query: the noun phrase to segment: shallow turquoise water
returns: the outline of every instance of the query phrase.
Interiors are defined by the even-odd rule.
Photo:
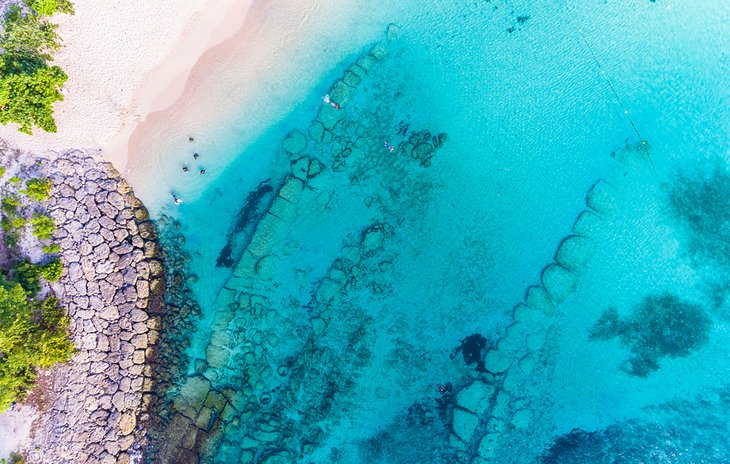
[[[206,460],[224,462],[730,462],[726,420],[729,392],[727,250],[730,189],[726,174],[730,131],[729,95],[730,8],[720,2],[528,2],[492,0],[422,5],[399,0],[371,43],[341,43],[342,50],[357,50],[332,67],[304,103],[249,146],[225,145],[220,151],[233,154],[224,173],[188,196],[183,206],[162,211],[181,220],[192,271],[199,277],[192,288],[205,314],[190,337],[188,375],[196,377],[194,359],[209,359],[204,375],[217,391],[237,392],[236,414],[213,419]],[[310,179],[290,213],[281,213],[256,266],[245,264],[250,240],[291,170],[290,161],[302,155],[322,162],[325,172]],[[310,126],[323,105],[321,96],[378,42],[385,56],[373,64],[336,116],[340,120],[325,141],[314,142]],[[382,141],[398,145],[420,131],[449,134],[426,167],[399,150],[389,154]],[[467,364],[458,347],[471,334],[482,334],[486,345],[474,354],[488,373]],[[289,157],[280,143],[294,128],[309,135],[306,149]],[[530,318],[512,310],[542,281],[552,302],[527,301]],[[591,336],[607,308],[615,308],[620,320],[605,336]],[[224,348],[226,365],[213,367],[211,346]],[[560,243],[571,234],[581,236],[571,257]],[[646,306],[647,297],[670,295],[667,305]],[[552,278],[542,272],[556,260],[563,266]],[[373,19],[363,18],[363,27],[373,29]],[[232,237],[230,254],[221,252]],[[583,211],[585,222],[573,226]]]

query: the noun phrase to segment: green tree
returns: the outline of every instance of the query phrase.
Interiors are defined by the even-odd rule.
[[[41,300],[31,299],[20,285],[0,279],[0,411],[6,410],[13,401],[22,399],[35,380],[37,369],[50,367],[57,362],[68,360],[73,352],[73,345],[68,335],[69,321],[55,296]]]
[[[20,190],[20,193],[24,194],[32,200],[39,201],[44,201],[49,197],[52,184],[49,178],[43,179],[33,178],[35,179],[29,179],[26,183],[26,187],[24,190]]]
[[[37,213],[35,213],[31,219],[31,223],[33,227],[33,235],[38,238],[43,240],[46,239],[51,239],[52,233],[55,231],[56,227],[55,223],[51,217]]]
[[[38,127],[48,132],[56,132],[52,104],[63,99],[60,90],[68,77],[58,66],[49,66],[54,54],[60,47],[60,40],[56,32],[57,27],[44,18],[44,14],[51,14],[56,11],[64,12],[71,11],[71,4],[66,0],[25,0],[34,11],[25,14],[17,7],[11,7],[3,20],[0,47],[3,51],[0,57],[0,124],[17,123],[21,132],[32,134],[33,127]]]
[[[2,35],[2,44],[5,52],[15,56],[23,56],[35,61],[41,60],[45,62],[53,59],[53,53],[61,49],[60,40],[56,32],[57,26],[35,14],[25,14],[15,5],[10,9],[5,18],[4,24],[5,28]]]
[[[63,100],[60,90],[67,79],[67,75],[57,66],[50,67],[46,65],[22,59],[4,55],[0,55],[0,123],[4,124],[13,123],[19,124],[19,131],[32,135],[32,127],[36,126],[48,132],[56,132],[57,128],[53,116],[53,103]]]

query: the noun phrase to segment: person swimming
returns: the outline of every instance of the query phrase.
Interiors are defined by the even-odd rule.
[[[183,201],[179,198],[178,198],[174,192],[171,192],[172,198],[173,198],[173,202],[177,205],[181,204],[182,202]]]
[[[328,93],[323,97],[323,101],[327,104],[331,105],[334,108],[339,110],[340,109],[340,105],[337,103],[331,100],[331,99]]]
[[[189,170],[190,169],[186,166],[183,166],[182,169],[183,172],[188,172]]]
[[[385,147],[392,153],[395,149],[395,147],[391,144],[389,142],[385,141],[384,144]]]

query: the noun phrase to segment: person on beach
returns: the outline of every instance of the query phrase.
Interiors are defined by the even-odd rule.
[[[335,102],[331,100],[329,94],[327,94],[323,97],[323,101],[328,104],[334,108],[338,110],[340,109],[340,105]]]
[[[392,153],[394,151],[395,147],[388,142],[386,141],[385,140],[384,144],[387,149]]]
[[[195,139],[191,136],[189,136],[188,139],[189,142],[193,142],[194,140]]]

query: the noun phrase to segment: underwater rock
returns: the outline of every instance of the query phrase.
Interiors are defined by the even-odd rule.
[[[302,157],[290,163],[290,168],[293,175],[302,180],[306,180],[309,168],[309,158],[305,157]]]
[[[395,24],[391,23],[387,26],[386,31],[386,40],[391,41],[398,39],[400,36],[400,31],[399,27]]]
[[[324,168],[324,166],[319,160],[315,158],[316,159],[311,159],[307,172],[307,178],[310,179],[314,178],[322,172]]]
[[[372,227],[364,233],[362,243],[365,250],[371,252],[381,248],[383,245],[385,239],[385,235],[382,229],[378,227]]]
[[[598,215],[591,211],[583,211],[578,217],[571,230],[576,234],[587,237],[593,238],[597,236],[601,225],[602,220]]]
[[[649,153],[651,147],[645,140],[631,144],[627,143],[625,146],[611,153],[610,156],[619,162],[630,168],[642,168],[649,167],[651,163]]]
[[[276,273],[276,267],[278,263],[278,260],[275,256],[269,255],[263,257],[257,262],[255,266],[255,270],[259,278],[264,281],[268,281],[272,280]]]
[[[367,73],[370,71],[376,62],[375,58],[367,54],[362,54],[356,63],[359,67]]]
[[[586,205],[590,208],[600,213],[609,214],[615,209],[615,189],[604,180],[600,180],[594,184],[588,192],[586,198]]]
[[[362,80],[362,79],[359,75],[349,70],[347,71],[346,71],[343,77],[343,82],[347,85],[351,87],[355,87],[359,85]]]
[[[527,409],[522,409],[515,412],[512,418],[511,423],[515,428],[520,429],[525,429],[529,427],[530,422],[532,418],[532,412]]]
[[[337,81],[330,91],[330,95],[331,99],[339,104],[340,108],[345,108],[350,101],[354,93],[355,89],[341,80]],[[329,126],[323,122],[324,126],[330,128],[334,126]]]
[[[479,419],[476,415],[467,411],[458,408],[454,410],[453,417],[453,423],[452,427],[455,434],[462,440],[468,443],[471,439],[474,433],[476,426],[478,425]]]
[[[383,60],[387,55],[387,50],[386,46],[382,43],[377,43],[372,46],[368,53],[369,55],[373,57],[377,60]]]
[[[282,141],[282,148],[289,153],[293,155],[297,155],[305,149],[307,144],[307,138],[300,130],[294,130],[288,134],[288,136]]]
[[[593,254],[594,246],[593,241],[587,237],[576,235],[565,238],[559,247],[555,257],[556,262],[566,268],[573,271],[580,271],[584,270]]]
[[[513,311],[513,317],[516,322],[523,324],[527,327],[530,327],[532,331],[538,330],[547,325],[547,318],[543,312],[537,309],[533,309],[533,308],[524,304],[518,304]]]
[[[508,369],[511,363],[509,358],[503,353],[495,349],[491,349],[487,354],[485,360],[485,369],[489,372],[496,374],[502,373]]]
[[[495,387],[494,386],[478,380],[473,382],[470,386],[459,391],[456,398],[457,403],[460,407],[470,411],[480,416],[486,412],[489,407],[491,398],[495,391]]]
[[[614,308],[607,309],[596,323],[590,334],[591,340],[606,340],[617,337],[630,348],[632,356],[629,360],[629,367],[624,369],[634,376],[645,377],[650,373],[659,369],[659,361],[664,358],[674,358],[685,357],[708,341],[712,320],[700,306],[685,302],[675,295],[666,293],[659,296],[648,296],[634,310],[630,317],[624,321],[619,318],[618,311]]]
[[[332,130],[335,126],[342,118],[344,115],[344,111],[336,109],[329,105],[323,105],[321,108],[317,117],[317,121],[319,121],[326,130]],[[323,136],[323,143],[324,141],[324,134]]]
[[[542,283],[554,304],[560,304],[574,291],[577,284],[577,276],[565,268],[557,264],[550,264],[543,272],[541,277]]]
[[[322,142],[325,130],[323,124],[318,121],[314,120],[310,126],[308,131],[311,138],[316,142]]]
[[[544,287],[540,286],[532,286],[527,289],[525,303],[531,307],[541,311],[546,315],[551,317],[554,313],[554,305]]]
[[[288,176],[279,192],[279,196],[288,201],[294,203],[298,201],[301,192],[303,188],[303,184],[301,180],[294,177]]]
[[[267,213],[259,223],[247,249],[254,257],[260,258],[268,254],[276,243],[278,242],[278,236],[281,225],[281,220],[277,217]]]

